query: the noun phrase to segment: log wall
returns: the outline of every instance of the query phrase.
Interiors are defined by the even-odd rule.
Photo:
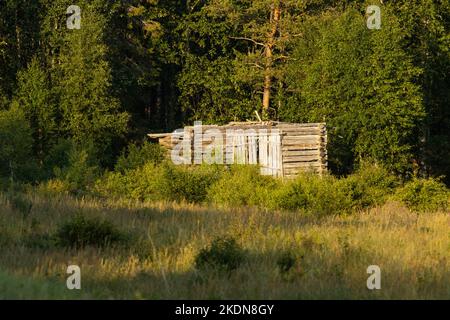
[[[186,127],[171,134],[149,134],[150,138],[158,140],[161,145],[167,149],[170,157],[175,147],[181,143],[187,143],[188,151],[184,156],[187,164],[199,164],[210,161],[226,164],[260,164],[262,174],[293,179],[299,172],[310,171],[321,174],[327,171],[327,131],[325,123],[300,124],[277,122],[239,122],[221,126]],[[220,143],[213,144],[214,140],[213,136],[222,136]],[[214,149],[213,159],[206,157]],[[222,154],[222,157],[215,158],[216,153]]]

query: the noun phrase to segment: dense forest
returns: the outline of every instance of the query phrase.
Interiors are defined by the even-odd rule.
[[[412,175],[450,177],[450,2],[443,0],[370,0],[32,0],[0,0],[0,175],[5,183],[11,181],[40,182],[60,174],[70,162],[84,161],[101,168],[111,168],[130,143],[142,141],[149,132],[168,132],[197,120],[207,123],[225,123],[229,121],[255,119],[255,109],[265,119],[295,122],[326,122],[329,130],[330,168],[339,175],[351,173],[362,159],[384,164],[392,173],[406,177]],[[368,29],[366,7],[378,4],[382,12],[380,29]],[[67,22],[71,15],[67,10],[72,4],[81,7],[80,28],[68,28]]]

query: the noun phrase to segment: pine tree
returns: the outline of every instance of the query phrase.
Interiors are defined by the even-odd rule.
[[[284,65],[289,58],[290,44],[297,35],[297,30],[304,8],[303,2],[287,0],[244,0],[240,1],[222,0],[212,0],[190,15],[186,27],[186,33],[189,46],[186,63],[188,69],[183,70],[182,99],[193,105],[195,114],[200,108],[203,117],[206,109],[219,108],[213,115],[228,120],[233,117],[243,119],[254,116],[253,111],[260,110],[268,117],[275,117],[279,102],[274,99],[275,94],[283,87]],[[187,87],[196,82],[200,83],[202,90]],[[205,77],[205,81],[198,78]]]
[[[46,21],[45,25],[58,27],[55,31],[62,40],[57,48],[51,48],[48,64],[52,65],[52,83],[58,96],[58,102],[62,118],[61,129],[77,143],[82,144],[88,141],[94,142],[96,148],[101,159],[107,161],[113,156],[114,146],[127,130],[128,115],[120,111],[121,107],[118,99],[112,95],[112,84],[111,69],[107,58],[108,54],[108,48],[105,43],[105,33],[109,32],[108,17],[104,12],[105,4],[101,1],[81,1],[77,3],[81,9],[81,29],[67,29],[65,25],[61,25],[61,16],[65,17],[65,10],[58,15],[49,15],[48,19],[54,21]],[[54,7],[60,9],[64,7],[57,0],[50,5],[50,13]],[[51,37],[51,30],[45,32]]]
[[[383,10],[384,22],[381,30],[369,30],[363,15],[355,9],[347,8],[344,13],[333,11],[308,19],[303,28],[304,35],[299,41],[293,60],[289,65],[288,90],[293,93],[282,113],[284,119],[294,121],[326,121],[329,127],[330,141],[330,163],[337,172],[349,172],[357,159],[370,158],[388,165],[394,171],[405,172],[410,166],[418,144],[419,135],[417,129],[425,115],[420,87],[416,83],[421,69],[414,66],[411,56],[403,50],[404,35],[400,22],[387,10]]]
[[[423,143],[421,147],[419,158],[424,172],[439,176],[443,175],[447,176],[446,182],[450,183],[450,136],[450,110],[448,106],[450,99],[450,7],[449,1],[415,0],[407,1],[402,0],[387,3],[395,11],[402,24],[407,40],[405,48],[414,58],[414,64],[421,67],[423,71],[418,81],[422,89],[427,115],[426,121],[421,127],[421,136]]]
[[[23,110],[25,116],[30,124],[33,131],[35,153],[42,160],[51,146],[56,140],[58,132],[57,120],[58,116],[54,100],[55,98],[50,87],[48,76],[43,69],[39,60],[35,57],[26,70],[19,72],[18,77],[18,86],[13,103],[14,108]]]
[[[25,68],[31,60],[39,46],[39,20],[38,13],[40,9],[40,5],[38,1],[17,0],[4,0],[0,2],[0,108],[6,109],[13,94],[16,88],[16,76],[18,71]]]
[[[22,110],[14,107],[7,110],[0,110],[0,177],[9,178],[11,182],[13,182],[30,178],[30,170],[33,166],[32,147],[33,143],[32,132]]]

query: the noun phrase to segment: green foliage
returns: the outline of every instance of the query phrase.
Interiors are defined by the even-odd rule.
[[[288,210],[303,210],[314,214],[325,215],[347,213],[383,204],[399,185],[399,181],[381,166],[363,164],[355,173],[345,178],[338,179],[331,176],[325,176],[321,177],[309,174],[301,174],[293,181],[286,183],[278,189],[274,190],[274,196],[270,205],[272,208]]]
[[[432,212],[442,210],[446,210],[449,208],[450,200],[450,192],[443,183],[435,179],[414,179],[403,186],[396,194],[396,198],[403,202],[411,210],[419,212]]]
[[[105,33],[108,26],[108,16],[102,11],[110,6],[98,1],[82,1],[76,4],[83,8],[82,21],[82,28],[78,30],[65,30],[54,45],[58,47],[57,55],[50,58],[59,60],[58,64],[52,64],[51,72],[53,82],[57,84],[57,93],[62,133],[72,138],[78,145],[93,140],[95,147],[95,152],[103,164],[111,163],[114,147],[127,131],[128,114],[121,111],[120,101],[114,97],[112,86],[111,68],[108,59],[108,49],[105,38]],[[52,25],[59,22],[60,15],[54,16],[50,14],[45,17],[45,23]],[[55,9],[64,5],[57,2],[49,7]],[[66,5],[63,12],[67,9]]]
[[[205,58],[187,56],[186,67],[178,80],[178,86],[181,92],[179,100],[183,109],[189,114],[190,118],[204,121],[206,123],[216,123],[223,124],[236,119],[250,119],[254,117],[254,108],[252,107],[257,101],[256,97],[252,97],[249,93],[253,89],[240,79],[236,77],[232,62],[224,58],[218,59],[212,62]]]
[[[218,166],[209,166],[207,165],[199,167],[183,167],[166,164],[163,168],[163,179],[161,187],[161,192],[166,195],[166,199],[170,200],[191,202],[196,203],[201,203],[206,199],[209,190],[214,183],[220,179],[222,169]]]
[[[347,202],[351,209],[358,210],[382,204],[394,193],[396,188],[399,187],[400,183],[397,178],[388,172],[383,166],[370,164],[366,162],[361,164],[361,165],[355,173],[338,181],[336,187],[342,191],[347,197]]]
[[[134,143],[129,145],[126,152],[123,153],[118,159],[115,168],[115,170],[122,173],[131,170],[139,168],[148,163],[152,163],[157,164],[161,163],[164,159],[164,151],[159,145],[145,141],[140,145]]]
[[[368,30],[363,16],[356,9],[350,8],[342,12],[332,10],[325,12],[321,15],[308,17],[302,27],[303,36],[299,38],[294,50],[293,58],[287,67],[288,91],[297,92],[286,99],[286,104],[280,112],[284,120],[296,121],[327,122],[330,138],[329,152],[330,156],[330,164],[336,172],[349,173],[360,158],[370,158],[380,161],[393,170],[404,172],[409,170],[411,161],[418,146],[418,130],[425,115],[422,94],[416,80],[423,70],[414,65],[412,58],[403,48],[405,35],[398,20],[390,10],[383,8],[383,27],[379,30]]]
[[[450,43],[449,32],[450,8],[446,1],[422,0],[385,1],[379,4],[382,10],[382,29],[368,30],[364,11],[371,1],[275,0],[214,0],[191,2],[173,0],[157,1],[120,1],[80,0],[76,3],[82,8],[82,26],[80,30],[67,30],[66,25],[66,8],[73,3],[68,0],[38,0],[24,5],[21,0],[0,1],[0,111],[19,108],[29,124],[17,126],[18,130],[31,130],[32,152],[26,159],[37,158],[41,170],[20,163],[5,154],[5,146],[0,146],[0,176],[35,181],[51,178],[53,167],[64,167],[52,152],[59,139],[72,139],[77,144],[93,140],[95,156],[104,168],[112,168],[115,162],[121,172],[143,166],[150,154],[133,147],[116,162],[116,158],[126,141],[141,139],[150,129],[174,129],[185,121],[197,119],[210,123],[254,119],[254,111],[261,108],[262,92],[270,92],[269,113],[263,115],[275,120],[306,122],[326,121],[328,125],[330,166],[335,174],[350,174],[362,159],[372,159],[403,175],[412,169],[412,163],[424,163],[422,170],[435,176],[450,175],[450,114],[448,104],[450,97]],[[275,21],[274,10],[280,5],[280,21]],[[29,153],[28,143],[24,143],[25,149],[17,153]]]
[[[161,187],[164,176],[162,168],[157,166],[152,163],[148,163],[142,167],[122,173],[118,172],[108,172],[103,176],[97,180],[93,189],[96,194],[105,197],[113,197],[120,198],[125,197],[141,201],[164,200],[167,195],[163,193]]]
[[[30,124],[33,131],[35,153],[42,158],[47,151],[58,131],[56,107],[54,103],[54,97],[48,81],[48,75],[42,67],[38,59],[34,58],[25,70],[18,73],[18,88],[13,103],[16,108],[23,110],[25,116]]]
[[[22,239],[22,243],[25,247],[30,248],[42,250],[49,250],[58,246],[59,242],[57,236],[46,233],[41,233],[31,232],[33,233],[27,235]]]
[[[263,207],[270,202],[271,194],[278,183],[274,178],[267,176],[262,176],[258,166],[249,166],[233,165],[222,175],[221,179],[212,185],[208,192],[207,200],[212,203],[219,205],[230,207],[247,206],[258,206]]]
[[[321,177],[310,174],[301,174],[293,181],[285,183],[282,187],[277,190],[273,190],[274,196],[271,206],[278,209],[291,210],[303,210],[314,214],[321,215],[340,214],[349,210],[347,195],[341,189],[337,188],[337,179],[330,176],[325,176]]]
[[[167,163],[156,165],[150,162],[136,170],[129,170],[124,173],[116,172],[107,173],[95,183],[94,191],[99,195],[106,197],[125,197],[133,199],[151,201],[164,200],[181,202],[208,203],[227,207],[254,206],[262,208],[294,211],[298,210],[315,215],[329,215],[349,213],[385,203],[400,185],[399,180],[380,165],[362,164],[355,174],[339,179],[330,175],[319,176],[312,174],[301,174],[294,180],[284,182],[268,176],[261,176],[258,166],[233,166],[229,168],[217,166],[195,166],[189,167],[177,166]]]
[[[50,280],[44,280],[38,277],[28,276],[30,277],[19,276],[0,270],[0,299],[5,300],[41,300],[46,299],[50,300],[67,299],[86,299],[90,297],[84,293],[80,293],[81,290],[69,290],[65,287],[61,286],[61,282],[54,279]]]
[[[6,194],[7,199],[10,206],[13,210],[18,212],[22,214],[23,216],[27,216],[31,211],[32,207],[32,203],[27,197],[22,194],[18,193],[8,193],[10,194]]]
[[[0,248],[9,244],[13,242],[13,237],[11,234],[11,233],[6,226],[4,221],[0,221]]]
[[[102,220],[98,218],[87,218],[81,214],[76,216],[60,226],[56,234],[56,240],[58,245],[69,248],[81,249],[87,246],[91,246],[103,248],[111,245],[122,244],[126,242],[128,238],[128,236],[107,220]]]
[[[223,169],[218,166],[208,166],[190,167],[176,166],[169,163],[164,163],[157,165],[150,161],[142,167],[133,170],[129,170],[124,173],[116,172],[111,172],[107,173],[95,183],[94,191],[103,196],[127,197],[138,200],[160,200],[197,203],[203,202],[206,198],[210,186],[220,178]]]
[[[195,259],[195,267],[200,270],[210,269],[229,272],[238,268],[244,260],[245,256],[245,252],[233,237],[221,237],[213,240],[209,247],[201,249]]]
[[[294,254],[290,251],[286,251],[281,254],[277,260],[277,265],[280,273],[283,274],[288,273],[295,265],[297,261],[297,260]]]
[[[25,118],[24,113],[19,109],[15,107],[8,110],[0,111],[0,177],[9,177],[12,181],[19,180],[24,180],[33,179],[32,175],[36,167],[32,155],[32,146],[33,142],[32,133],[28,123]]]
[[[75,147],[74,141],[67,139],[59,139],[50,149],[47,154],[46,158],[44,160],[44,168],[47,177],[52,177],[54,173],[57,168],[63,168],[69,166],[69,160],[71,152]]]
[[[28,63],[36,53],[40,39],[39,35],[40,31],[38,13],[40,9],[40,5],[39,1],[27,2],[27,6],[21,1],[16,0],[0,1],[0,110],[8,107],[8,100],[10,101],[13,96],[17,83],[17,72],[22,69],[26,68]]]
[[[89,187],[93,185],[99,174],[99,170],[96,159],[94,159],[93,151],[93,146],[88,144],[83,146],[73,144],[68,154],[68,162],[67,166],[61,167],[56,167],[54,171],[56,178],[67,183],[70,192],[77,194],[80,194],[86,191]]]
[[[419,153],[421,160],[425,161],[428,171],[435,176],[446,175],[445,182],[450,186],[450,138],[450,110],[447,105],[450,100],[450,38],[449,34],[450,8],[448,1],[419,0],[401,0],[389,2],[388,6],[393,8],[402,24],[402,28],[407,37],[408,42],[405,46],[405,50],[409,52],[414,58],[414,63],[424,69],[417,82],[420,84],[424,97],[427,116],[421,134],[425,139],[423,148]]]

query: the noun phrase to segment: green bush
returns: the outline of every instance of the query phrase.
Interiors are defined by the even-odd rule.
[[[33,141],[31,128],[20,108],[13,108],[9,110],[0,110],[0,177],[6,177],[13,181],[28,181],[33,180],[37,173],[37,164],[32,155],[32,147]]]
[[[233,237],[223,237],[214,239],[210,246],[201,250],[195,258],[195,265],[198,270],[212,269],[229,272],[236,269],[244,261],[245,253],[243,249],[239,245]]]
[[[326,175],[321,177],[313,174],[301,174],[294,180],[286,183],[280,188],[274,191],[274,197],[271,206],[272,208],[288,210],[304,210],[310,213],[323,215],[344,213],[348,208],[348,200],[346,196],[337,186],[337,179],[331,176]]]
[[[145,201],[165,200],[172,201],[185,201],[193,203],[200,203],[204,201],[211,185],[219,179],[223,170],[220,166],[198,166],[194,167],[176,166],[169,163],[164,163],[159,165],[149,162],[143,166],[133,170],[129,170],[124,173],[116,172],[111,172],[107,173],[95,183],[94,191],[103,196],[126,197],[138,200]]]
[[[148,163],[140,168],[127,172],[122,179],[124,186],[127,190],[125,191],[130,198],[143,201],[163,200],[168,196],[164,194],[163,179],[164,181],[164,173],[162,167],[152,163]]]
[[[135,144],[130,144],[127,149],[118,159],[115,167],[115,171],[124,172],[131,170],[136,169],[143,166],[148,163],[159,164],[164,160],[164,151],[160,145],[144,141],[141,145]]]
[[[115,244],[122,244],[128,240],[128,236],[108,221],[97,218],[87,218],[82,215],[78,215],[73,218],[59,227],[59,229],[56,234],[56,240],[57,244],[66,247],[79,249],[88,246],[100,247],[101,248]]]
[[[293,253],[289,251],[286,251],[281,254],[277,260],[277,265],[280,273],[283,274],[288,273],[295,265],[297,261],[296,257]]]
[[[7,193],[6,196],[8,200],[8,202],[11,208],[15,211],[20,213],[25,216],[27,216],[31,211],[33,204],[30,200],[23,195],[18,193]]]
[[[400,188],[396,194],[396,198],[401,201],[411,210],[421,212],[447,210],[449,206],[449,191],[443,183],[435,179],[415,179],[405,184],[402,188]]]
[[[125,197],[129,197],[129,185],[127,182],[126,176],[124,174],[117,172],[107,172],[96,181],[92,190],[97,196],[118,198]]]
[[[47,250],[52,248],[58,245],[58,239],[53,235],[52,235],[45,233],[41,234],[37,233],[31,233],[23,238],[22,241],[23,245],[29,248],[44,250]]]
[[[355,210],[359,210],[370,207],[383,204],[395,191],[395,190],[400,184],[397,178],[389,173],[384,167],[376,165],[364,164],[364,162],[355,173],[345,178],[340,179],[336,184],[336,188],[340,189],[347,197],[348,205]]]
[[[66,183],[70,192],[74,194],[82,194],[87,192],[90,187],[94,184],[99,174],[99,168],[95,156],[94,148],[92,144],[87,144],[83,146],[79,145],[73,145],[68,154],[68,164],[63,167],[56,167],[54,171],[56,178]]]
[[[193,167],[176,166],[169,164],[165,164],[163,167],[163,179],[161,182],[161,191],[167,200],[180,201],[185,201],[195,203],[201,203],[206,199],[211,186],[219,180],[222,174],[223,170],[220,166],[208,165]]]
[[[212,185],[208,192],[207,200],[211,203],[228,207],[249,206],[255,206],[266,207],[271,201],[272,193],[278,186],[279,182],[273,178],[268,176],[261,176],[258,166],[247,166],[235,165],[237,166],[232,166],[222,175],[221,179]]]
[[[71,152],[71,150],[75,147],[74,142],[68,139],[59,139],[50,149],[47,155],[44,160],[44,168],[46,172],[46,175],[50,178],[54,176],[55,170],[59,170],[56,168],[64,168],[70,166],[69,159]]]

